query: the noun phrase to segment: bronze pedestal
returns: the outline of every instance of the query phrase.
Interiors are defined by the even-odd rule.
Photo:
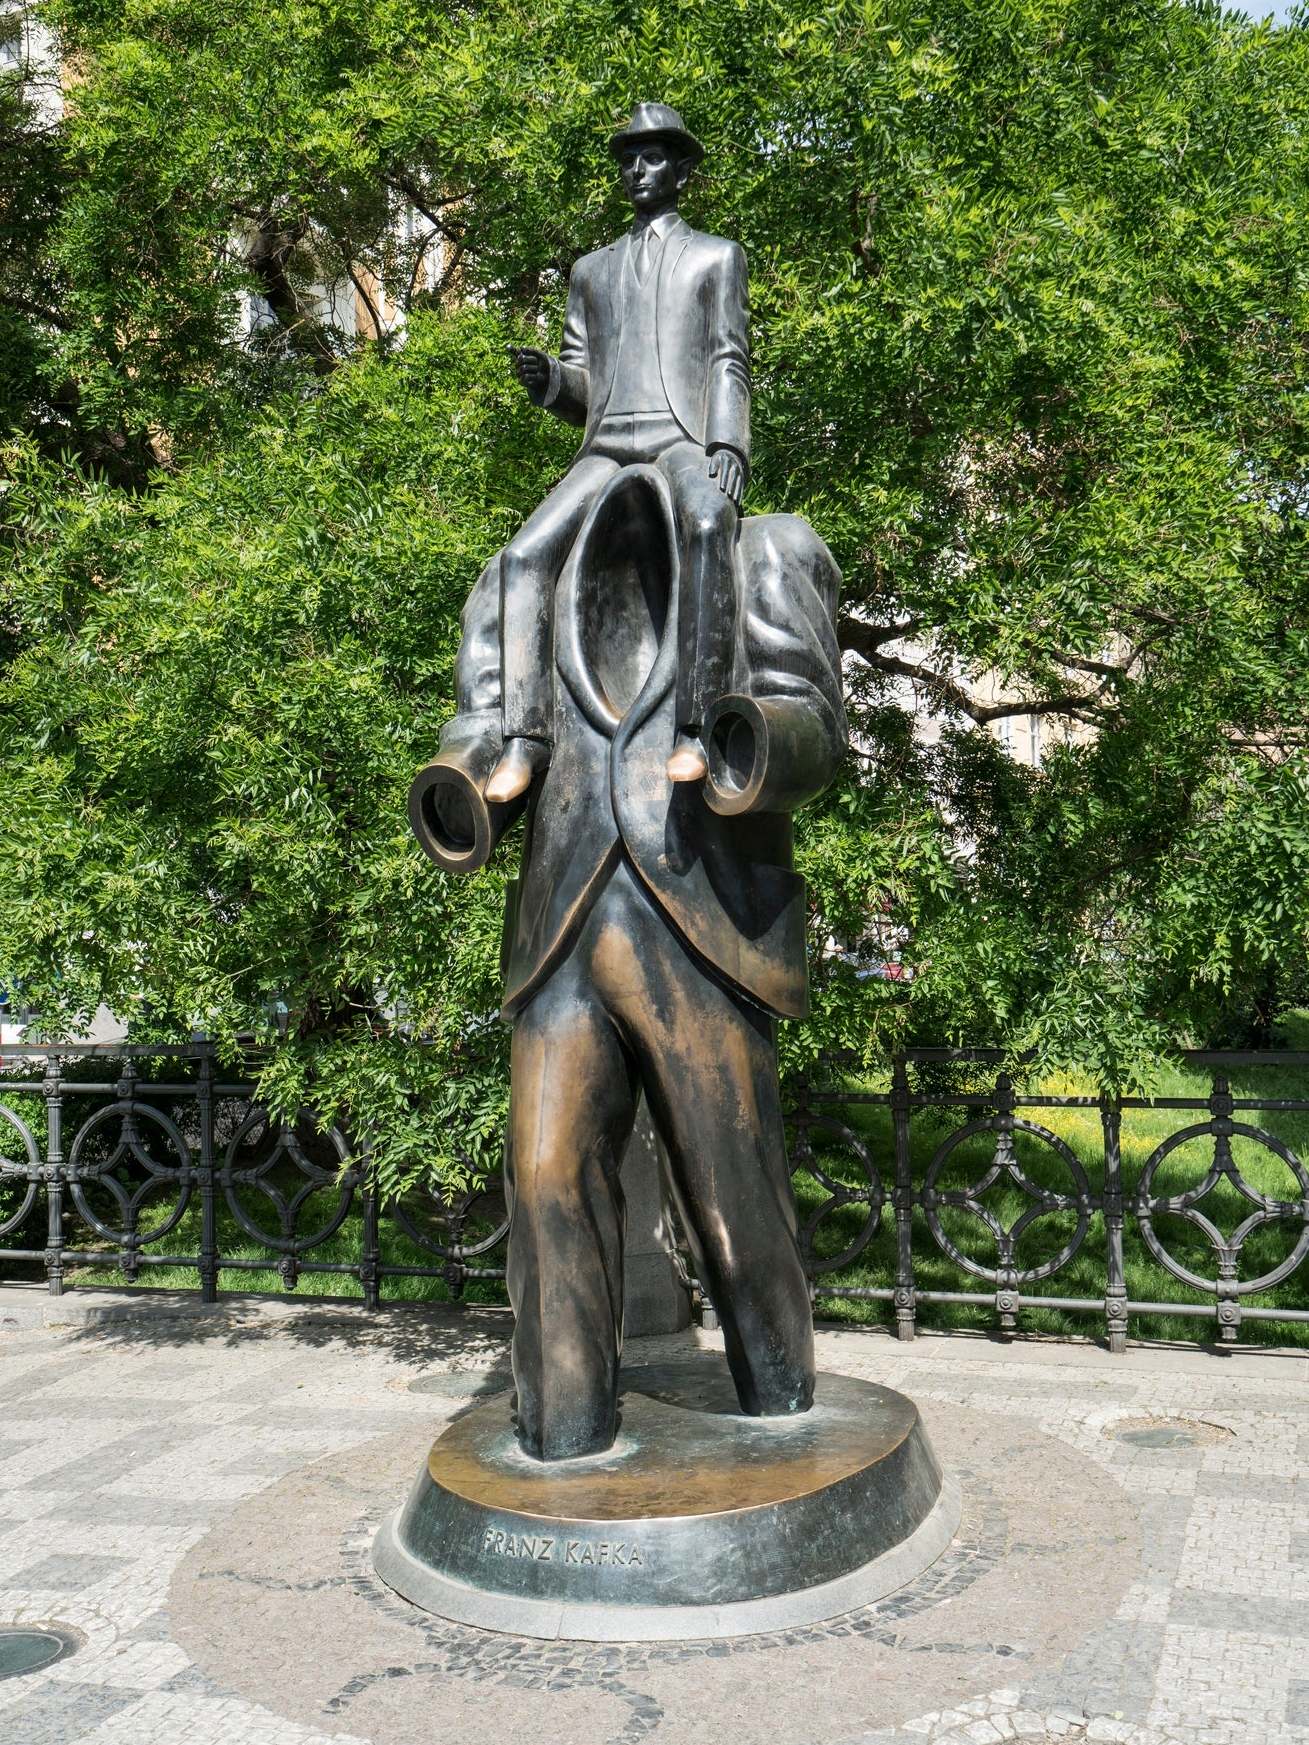
[[[742,1416],[727,1368],[716,1358],[625,1371],[618,1437],[605,1453],[566,1462],[537,1463],[517,1449],[503,1395],[475,1406],[439,1436],[405,1506],[383,1525],[375,1544],[374,1564],[384,1579],[412,1603],[458,1622],[533,1637],[619,1641],[727,1637],[768,1632],[841,1614],[885,1596],[921,1572],[946,1548],[958,1523],[958,1491],[941,1473],[911,1400],[875,1384],[822,1373],[811,1411],[783,1420]]]

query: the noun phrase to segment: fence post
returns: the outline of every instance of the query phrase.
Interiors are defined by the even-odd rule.
[[[359,1275],[366,1308],[371,1310],[380,1307],[380,1239],[378,1193],[371,1148],[365,1144],[362,1149],[362,1249]]]
[[[1110,1353],[1120,1354],[1126,1352],[1128,1331],[1127,1295],[1123,1251],[1124,1217],[1124,1199],[1121,1168],[1121,1102],[1116,1094],[1113,1098],[1102,1096],[1100,1102],[1104,1154],[1103,1201],[1107,1249],[1107,1279],[1105,1309],[1107,1338]]]
[[[218,1296],[219,1268],[215,1187],[214,1108],[214,1060],[211,1052],[205,1048],[200,1060],[196,1095],[199,1115],[200,1145],[201,1234],[199,1264],[202,1303],[216,1304]]]
[[[62,1295],[63,1279],[64,1160],[63,1155],[63,1099],[59,1056],[53,1054],[47,1058],[43,1076],[43,1092],[46,1102],[47,1148],[46,1176],[48,1221],[45,1263],[49,1293],[54,1296]]]
[[[135,1111],[139,1071],[132,1056],[127,1056],[122,1060],[116,1092],[119,1102],[125,1105],[122,1129],[122,1141],[130,1147],[140,1143],[141,1135]],[[119,1268],[129,1285],[135,1284],[139,1275],[139,1256],[140,1250],[138,1220],[134,1209],[128,1208],[123,1217],[122,1241],[120,1247]]]
[[[1217,1251],[1217,1318],[1220,1343],[1234,1343],[1239,1339],[1242,1316],[1238,1280],[1238,1251],[1225,1241]],[[1211,1127],[1215,1142],[1214,1163],[1219,1174],[1235,1185],[1240,1179],[1234,1163],[1231,1146],[1234,1106],[1228,1079],[1219,1075],[1214,1081],[1209,1103]]]
[[[893,1060],[891,1106],[893,1126],[895,1175],[893,1201],[896,1224],[897,1255],[894,1300],[897,1338],[904,1341],[913,1340],[916,1332],[916,1296],[912,1244],[913,1189],[910,1144],[910,1099],[907,1063],[903,1054],[896,1054]]]
[[[1000,1240],[995,1301],[1001,1336],[1006,1337],[1014,1333],[1018,1328],[1019,1283],[1014,1236],[1010,1233]],[[1013,1139],[1015,1096],[1012,1080],[1008,1072],[1000,1071],[997,1076],[995,1092],[996,1112],[993,1122],[996,1139],[995,1159],[1007,1168],[1014,1168],[1017,1162]]]

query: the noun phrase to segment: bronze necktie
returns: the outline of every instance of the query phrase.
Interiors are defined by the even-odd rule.
[[[656,255],[658,237],[648,225],[641,233],[637,240],[634,261],[634,269],[638,283],[644,285]]]

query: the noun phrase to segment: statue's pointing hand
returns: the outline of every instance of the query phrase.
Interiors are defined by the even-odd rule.
[[[708,476],[717,481],[721,490],[739,511],[745,483],[744,463],[734,449],[723,447],[710,452],[707,459]]]
[[[550,378],[550,360],[546,353],[532,348],[508,347],[520,383],[535,398],[539,398],[547,389]]]

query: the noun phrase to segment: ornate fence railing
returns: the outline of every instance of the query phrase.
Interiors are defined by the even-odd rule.
[[[1309,1254],[1309,1172],[1294,1148],[1265,1124],[1269,1116],[1292,1123],[1309,1113],[1309,1052],[1185,1051],[1180,1064],[1214,1074],[1208,1096],[1119,1097],[1016,1092],[998,1051],[926,1049],[896,1058],[887,1092],[796,1089],[792,1170],[818,1186],[801,1234],[816,1299],[867,1298],[892,1304],[898,1333],[911,1338],[920,1304],[991,1306],[1002,1328],[1014,1328],[1021,1310],[1040,1309],[1101,1316],[1111,1350],[1123,1351],[1132,1315],[1208,1316],[1216,1319],[1222,1340],[1235,1341],[1243,1320],[1309,1323],[1309,1306],[1259,1300],[1291,1282]],[[1232,1080],[1271,1067],[1305,1074],[1305,1096],[1234,1095]],[[843,1282],[841,1276],[872,1253],[884,1237],[883,1282]],[[991,1067],[989,1084],[946,1090],[931,1079]],[[1071,1115],[1092,1126],[1076,1147],[1049,1125]],[[888,1128],[880,1155],[858,1121],[877,1110]],[[1071,1275],[1095,1284],[1095,1295],[1042,1288]],[[1168,1298],[1131,1290],[1132,1282],[1172,1281]],[[944,1270],[980,1282],[963,1289],[934,1285]],[[1294,1294],[1309,1305],[1309,1268]],[[836,1225],[836,1242],[822,1243],[824,1224]]]
[[[12,1046],[0,1052],[0,1190],[11,1190],[0,1204],[0,1245],[31,1229],[34,1213],[47,1238],[41,1247],[0,1246],[0,1260],[41,1262],[52,1294],[59,1294],[68,1267],[115,1266],[133,1282],[146,1267],[194,1272],[205,1301],[216,1301],[221,1274],[277,1269],[285,1289],[293,1289],[302,1274],[347,1275],[357,1280],[366,1304],[377,1306],[387,1277],[439,1278],[458,1296],[472,1280],[504,1277],[492,1256],[503,1243],[507,1223],[498,1182],[445,1201],[423,1188],[389,1204],[377,1194],[367,1161],[340,1126],[321,1127],[308,1109],[294,1122],[275,1121],[257,1102],[254,1082],[225,1078],[212,1048],[199,1044],[173,1049],[94,1045],[41,1049]],[[350,1258],[328,1257],[345,1247]]]
[[[1188,1052],[1181,1062],[1213,1075],[1208,1095],[1136,1097],[1018,1091],[996,1051],[916,1050],[895,1058],[885,1090],[791,1086],[791,1149],[805,1257],[817,1303],[864,1298],[890,1305],[900,1337],[912,1337],[923,1304],[970,1305],[1012,1329],[1026,1310],[1101,1317],[1111,1349],[1124,1349],[1131,1316],[1210,1316],[1229,1341],[1247,1320],[1309,1323],[1309,1172],[1291,1140],[1309,1131],[1309,1053]],[[320,1126],[308,1110],[292,1123],[275,1122],[258,1104],[253,1082],[225,1077],[213,1050],[201,1044],[171,1050],[112,1047],[7,1048],[0,1055],[0,1262],[36,1262],[57,1294],[70,1267],[115,1267],[132,1280],[151,1267],[193,1273],[205,1301],[216,1301],[221,1277],[275,1268],[287,1290],[303,1275],[349,1275],[372,1307],[390,1278],[438,1278],[458,1297],[472,1281],[502,1279],[506,1213],[498,1181],[446,1202],[426,1189],[386,1202],[344,1130]],[[1304,1096],[1265,1095],[1255,1081],[1269,1067],[1304,1075]]]

